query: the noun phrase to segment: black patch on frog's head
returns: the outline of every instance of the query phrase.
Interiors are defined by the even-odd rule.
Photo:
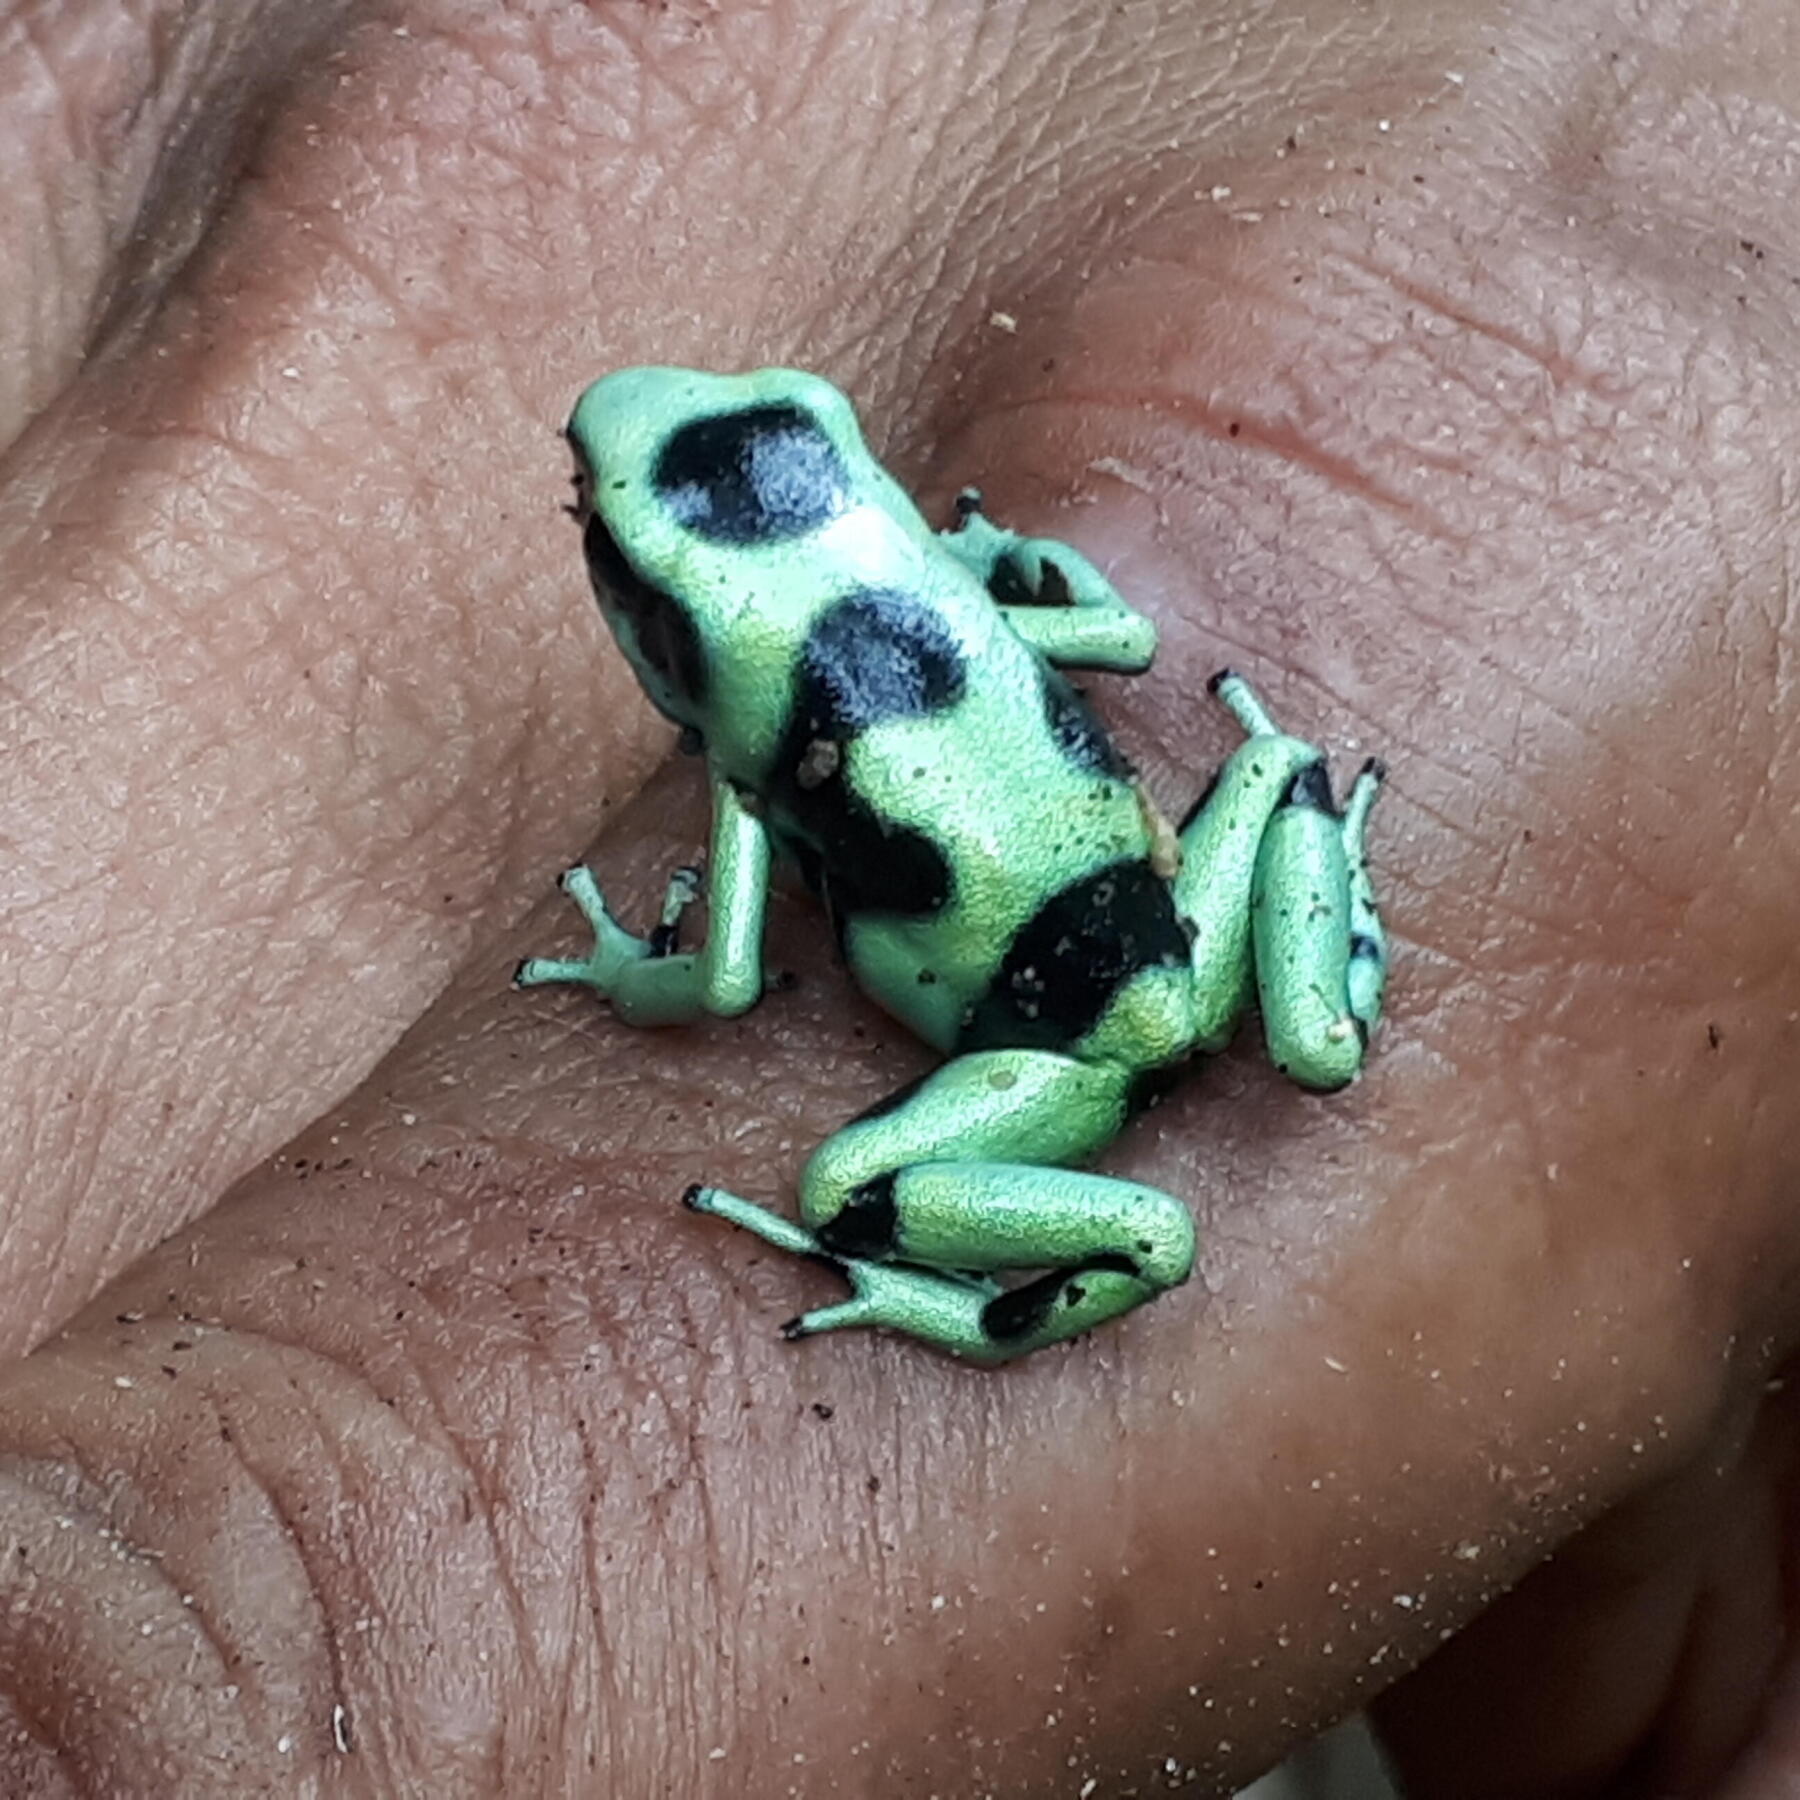
[[[1080,772],[1129,781],[1135,771],[1086,702],[1060,674],[1045,663],[1041,672],[1043,708],[1047,729],[1067,760]]]
[[[680,526],[711,542],[735,545],[775,544],[812,533],[845,510],[850,500],[850,480],[837,447],[811,414],[794,405],[771,403],[696,420],[673,431],[658,455],[651,478],[660,499]]]
[[[827,1252],[838,1256],[862,1259],[878,1259],[891,1255],[896,1248],[899,1220],[895,1194],[896,1172],[889,1172],[857,1186],[848,1197],[843,1207],[829,1220],[814,1230],[816,1239]]]
[[[1142,859],[1123,859],[1079,879],[1052,897],[1018,932],[982,998],[969,1011],[956,1047],[961,1052],[1002,1047],[1068,1049],[1093,1030],[1120,989],[1139,971],[1160,966],[1185,967],[1190,959],[1190,938],[1176,914],[1168,884]]]
[[[598,601],[620,637],[622,648],[648,679],[645,684],[653,700],[679,723],[686,723],[704,707],[710,684],[705,648],[689,611],[672,596],[644,579],[631,564],[597,512],[589,513],[584,530],[584,554]]]
[[[953,886],[945,855],[926,833],[879,817],[846,780],[847,748],[860,735],[887,723],[932,716],[956,706],[966,690],[967,665],[940,615],[908,593],[883,589],[859,589],[839,599],[816,619],[802,649],[789,715],[763,785],[784,844],[842,932],[851,917],[871,912],[920,918],[934,916],[949,900]]]

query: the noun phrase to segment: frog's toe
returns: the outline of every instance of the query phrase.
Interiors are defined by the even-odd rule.
[[[590,965],[586,960],[532,957],[521,960],[515,967],[511,985],[517,990],[541,985],[572,983],[590,984]]]
[[[682,1205],[692,1211],[720,1218],[747,1231],[780,1249],[802,1256],[817,1257],[821,1255],[820,1246],[811,1232],[781,1215],[722,1189],[703,1184],[692,1184],[681,1195]],[[839,1259],[827,1257],[836,1267]]]
[[[779,1329],[781,1338],[789,1342],[795,1342],[836,1330],[875,1327],[889,1322],[881,1309],[860,1294],[838,1304],[814,1309],[786,1321]]]
[[[587,865],[576,865],[564,871],[559,880],[559,889],[573,901],[585,918],[599,930],[603,922],[611,923],[611,917],[596,879]]]

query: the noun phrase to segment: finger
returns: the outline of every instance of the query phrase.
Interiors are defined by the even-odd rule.
[[[1484,1795],[1586,1791],[1748,1796],[1775,1792],[1795,1774],[1792,1651],[1786,1619],[1790,1527],[1797,1465],[1793,1399],[1780,1379],[1723,1414],[1691,1459],[1589,1527],[1379,1704],[1384,1739],[1403,1770],[1407,1794],[1477,1800]]]
[[[1441,1144],[1443,1039],[1413,1017],[1410,1083],[1378,1073],[1333,1113],[1298,1106],[1235,1063],[1224,1093],[1172,1101],[1116,1164],[1194,1197],[1211,1227],[1203,1280],[1117,1330],[993,1378],[881,1339],[786,1347],[773,1327],[833,1284],[684,1214],[676,1196],[696,1176],[779,1193],[805,1144],[916,1069],[917,1055],[818,970],[817,920],[784,903],[773,950],[804,982],[738,1025],[629,1038],[579,1002],[505,993],[511,958],[555,929],[547,917],[482,964],[368,1084],[225,1208],[141,1265],[4,1389],[14,1590],[0,1660],[20,1710],[63,1759],[126,1792],[160,1768],[231,1793],[272,1762],[310,1780],[352,1757],[374,1791],[507,1789],[548,1767],[567,1785],[592,1766],[623,1787],[638,1767],[823,1792],[867,1767],[871,1791],[975,1781],[1145,1780],[1168,1759],[1220,1782],[1259,1767],[1291,1735],[1415,1658],[1568,1525],[1670,1451],[1620,1441],[1653,1385],[1668,1439],[1691,1442],[1712,1387],[1669,1378],[1666,1339],[1625,1319],[1595,1344],[1580,1322],[1604,1312],[1620,1218],[1603,1200],[1571,1270],[1529,1282],[1503,1276],[1540,1220],[1502,1227],[1517,1197],[1466,1120]],[[641,917],[703,823],[672,770],[609,838],[608,875],[627,914]],[[440,1681],[456,1683],[455,1728],[419,1709]],[[146,1716],[143,1626],[166,1658]],[[1449,1197],[1476,1216],[1466,1231],[1436,1212]]]
[[[0,291],[0,338],[9,352],[0,367],[0,449],[11,445],[27,423],[78,375],[84,360],[117,356],[148,323],[241,169],[260,115],[279,106],[281,88],[343,25],[346,6],[214,0],[208,6],[123,8],[98,0],[11,8],[0,26],[0,119],[4,120],[9,180],[0,233],[9,279]]]
[[[668,743],[602,638],[565,522],[567,455],[554,434],[579,386],[609,363],[790,357],[802,331],[840,340],[882,263],[917,236],[903,196],[849,178],[817,191],[814,144],[837,135],[856,46],[817,29],[799,47],[748,28],[732,80],[809,121],[737,171],[730,216],[759,218],[758,234],[707,235],[719,202],[720,124],[700,98],[709,52],[667,23],[601,9],[547,38],[509,15],[347,29],[332,56],[298,69],[258,140],[254,176],[228,189],[170,178],[152,197],[170,214],[211,208],[200,245],[147,321],[42,408],[11,456],[0,534],[0,839],[8,847],[0,910],[0,1147],[17,1171],[0,1226],[5,1342],[20,1346],[368,1069],[485,928],[516,913]],[[250,31],[190,98],[231,115],[265,68],[262,36]],[[77,97],[90,40],[58,27],[44,42]],[[560,101],[518,114],[518,87],[482,73],[497,62],[558,89]],[[673,269],[640,249],[689,216],[690,247]],[[758,270],[834,271],[832,290],[769,288]],[[840,373],[899,352],[863,323]],[[911,278],[880,283],[900,317],[930,279],[929,257]],[[132,242],[175,242],[151,219]]]

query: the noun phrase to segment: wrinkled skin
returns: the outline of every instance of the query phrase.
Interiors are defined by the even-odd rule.
[[[0,403],[0,1121],[9,1169],[0,1246],[9,1370],[0,1384],[0,1792],[1055,1795],[1227,1786],[1462,1635],[1383,1699],[1380,1717],[1423,1797],[1800,1793],[1800,1672],[1788,1625],[1800,1224],[1794,1211],[1800,859],[1790,603],[1800,438],[1800,29],[1780,0],[1482,4],[844,4],[347,8],[70,1],[5,14]],[[593,373],[645,360],[815,366],[854,393],[893,466],[938,509],[973,479],[1008,523],[1074,539],[1164,628],[1157,672],[1098,701],[1176,810],[1231,740],[1201,684],[1230,660],[1302,731],[1393,764],[1374,849],[1398,942],[1391,1023],[1360,1087],[1322,1103],[1234,1053],[1129,1133],[1107,1165],[1190,1197],[1203,1229],[1201,1280],[1123,1326],[995,1377],[872,1338],[784,1348],[772,1327],[833,1285],[678,1209],[690,1179],[778,1197],[815,1139],[924,1063],[919,1048],[848,991],[804,905],[777,906],[771,956],[802,982],[740,1023],[643,1037],[575,997],[510,994],[511,961],[571,930],[551,877],[587,844],[638,919],[703,829],[701,786],[634,689],[585,592],[555,425]]]

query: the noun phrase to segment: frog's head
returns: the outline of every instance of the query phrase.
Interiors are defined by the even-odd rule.
[[[639,367],[608,374],[582,394],[567,429],[577,462],[578,512],[584,521],[586,558],[602,611],[646,693],[664,714],[681,725],[705,728],[709,668],[732,626],[751,612],[772,624],[784,606],[804,605],[804,571],[833,562],[819,550],[822,535],[872,504],[886,513],[909,504],[869,456],[849,402],[828,381],[802,372],[777,369],[724,377],[677,368]]]

